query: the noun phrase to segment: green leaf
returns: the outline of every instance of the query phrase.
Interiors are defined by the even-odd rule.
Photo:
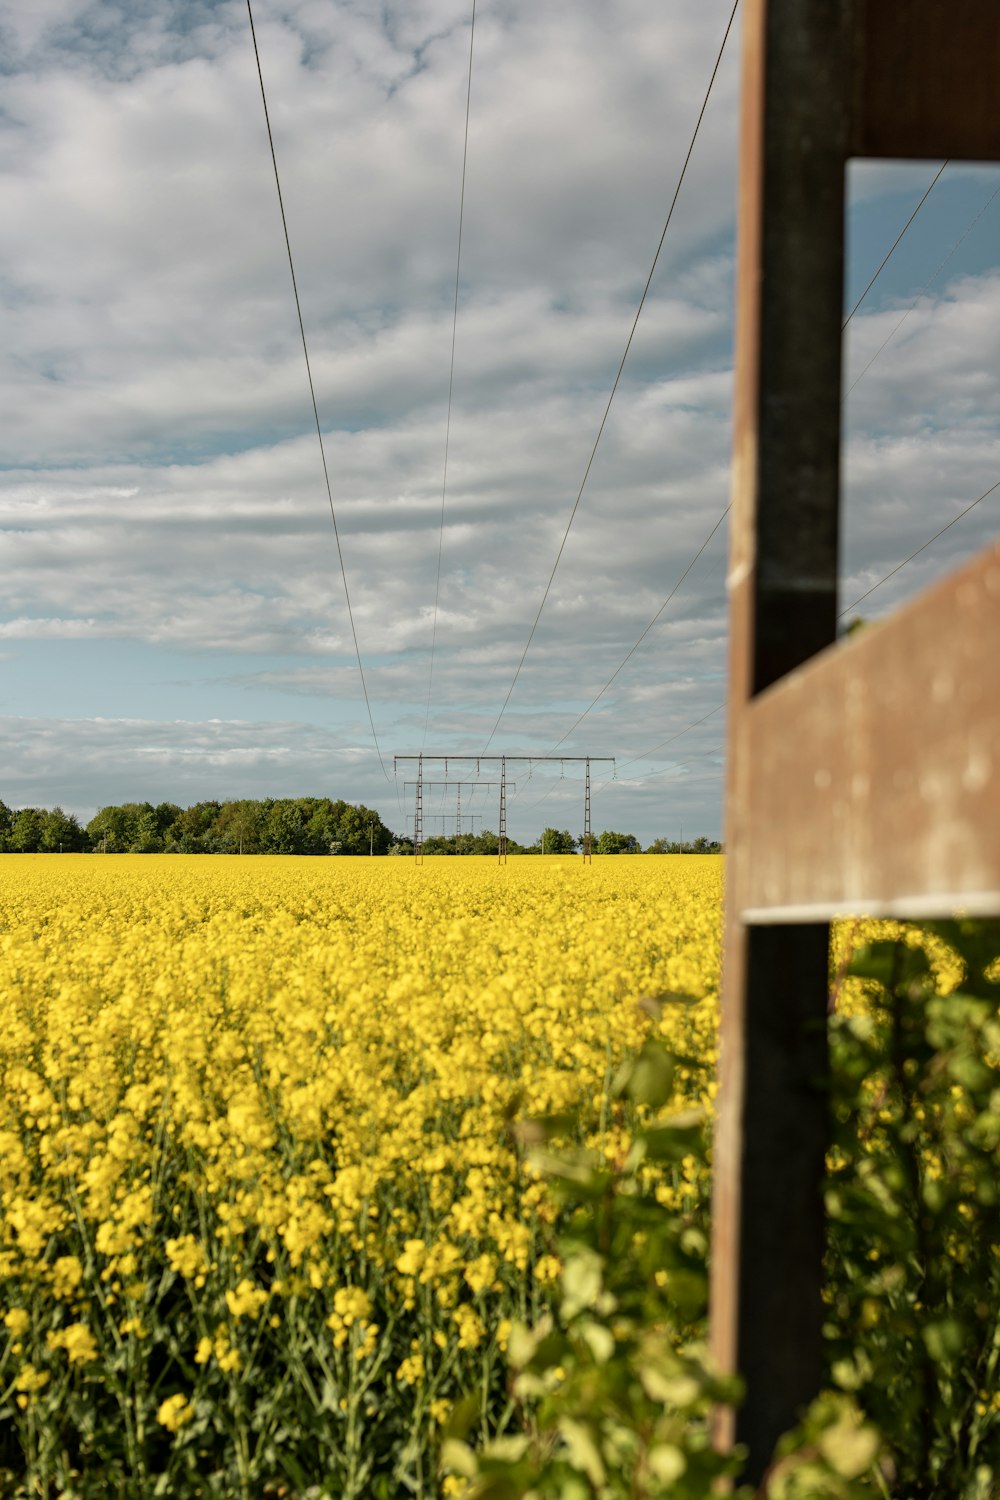
[[[444,1428],[444,1437],[446,1441],[452,1439],[460,1441],[466,1436],[480,1416],[480,1400],[476,1394],[468,1394],[453,1406]]]
[[[440,1464],[443,1470],[458,1474],[467,1479],[474,1479],[478,1471],[476,1456],[470,1447],[456,1438],[446,1438],[442,1444]]]
[[[888,989],[892,983],[898,962],[897,954],[898,944],[890,939],[874,942],[861,948],[853,955],[847,972],[851,976],[875,981]]]
[[[682,1450],[673,1444],[660,1444],[650,1449],[647,1460],[650,1472],[663,1483],[672,1484],[683,1475],[687,1467],[687,1460]]]
[[[604,1364],[611,1358],[615,1348],[615,1339],[610,1330],[603,1324],[587,1318],[578,1325],[578,1331],[598,1364]]]
[[[946,1362],[961,1352],[965,1338],[965,1332],[960,1322],[953,1317],[926,1324],[922,1330],[922,1336],[929,1355],[937,1362]]]
[[[842,1418],[820,1435],[817,1445],[822,1455],[838,1475],[848,1480],[856,1478],[868,1470],[876,1458],[880,1445],[878,1430],[869,1425],[858,1425],[845,1414]]]
[[[541,1146],[554,1138],[572,1135],[578,1123],[577,1116],[568,1113],[527,1118],[516,1122],[512,1128],[515,1137],[521,1145],[531,1147]]]
[[[566,1446],[568,1459],[573,1466],[584,1473],[596,1488],[604,1484],[606,1476],[604,1464],[593,1431],[587,1424],[564,1415],[559,1419],[558,1430]]]
[[[647,1105],[652,1111],[661,1108],[672,1096],[675,1071],[674,1058],[662,1045],[648,1038],[632,1065],[623,1089],[635,1103]]]
[[[563,1318],[569,1321],[585,1308],[592,1308],[598,1303],[603,1291],[604,1259],[594,1251],[581,1248],[566,1265],[562,1277],[563,1300],[561,1310]]]
[[[639,1139],[644,1146],[646,1157],[653,1161],[678,1161],[690,1155],[700,1155],[704,1140],[704,1112],[697,1107],[678,1113],[666,1120],[660,1121],[641,1132]]]

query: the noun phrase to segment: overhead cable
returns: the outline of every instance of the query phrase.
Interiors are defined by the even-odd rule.
[[[911,302],[885,339],[882,342],[854,380],[844,396],[846,400],[880,356],[888,344],[896,335],[922,298],[937,279],[1000,193],[999,185],[985,203]]]
[[[843,325],[845,330],[868,295],[878,278],[897,248],[949,163],[947,158],[940,166],[931,182],[914,208],[903,227],[848,315]]]
[[[950,521],[900,562],[888,573],[839,614],[838,619],[842,619],[908,564],[990,495],[1000,487],[1000,479],[974,500],[966,506]]]
[[[614,682],[622,670],[654,627],[698,560],[704,552],[731,509],[731,502],[725,508],[679,577],[668,595],[614,671],[611,676],[570,728],[555,744],[548,753],[554,753],[570,736],[594,708]],[[874,286],[880,274],[903,239],[930,193],[942,174],[948,161],[939,168],[934,178],[909,216],[896,238],[892,246],[882,260],[842,324],[842,333],[846,330],[849,324]],[[945,264],[993,201],[991,198],[951,251],[949,255],[934,274],[933,281]],[[855,381],[852,391],[877,357],[877,353]],[[999,187],[993,196],[1000,192]]]
[[[441,578],[451,421],[452,412],[460,280],[465,191],[467,165],[476,10],[476,0],[473,0],[471,16],[468,73],[458,226],[453,315],[441,501],[441,511],[428,687],[423,740],[425,745],[429,720],[432,692]]]
[[[345,598],[360,679],[375,748],[384,777],[389,780],[376,730],[364,672],[346,572],[316,396],[281,185],[253,16],[251,0],[246,1],[262,102],[298,322],[324,478],[332,521]]]
[[[549,578],[514,675],[498,715],[485,744],[483,754],[487,750],[494,737],[508,706],[546,603],[599,446],[658,262],[693,152],[740,0],[734,0],[724,34],[701,105],[650,269],[592,448]]]
[[[1000,488],[1000,480],[998,480],[917,548],[837,615],[838,620],[843,620],[856,607],[936,541],[941,536],[993,493]],[[720,702],[714,708],[667,737],[654,747],[618,764],[618,771],[641,760],[648,760],[675,740],[685,735],[725,708],[725,702]]]
[[[653,617],[604,685],[566,733],[560,738],[548,753],[552,754],[563,744],[596,706],[661,617],[687,577],[710,543],[731,509],[731,502],[725,508],[674,584],[671,590]]]

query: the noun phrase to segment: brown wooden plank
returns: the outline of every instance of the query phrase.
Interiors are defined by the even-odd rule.
[[[883,623],[873,625],[826,651],[757,698],[740,722],[740,756],[755,772],[742,826],[743,851],[734,898],[744,921],[813,921],[843,913],[953,914],[957,906],[975,912],[1000,912],[1000,548],[998,542]]]
[[[996,0],[908,0],[904,6],[887,0],[856,0],[857,63],[851,155],[913,158],[1000,159],[1000,10]]]
[[[745,7],[733,485],[730,562],[730,736],[727,832],[730,881],[747,857],[741,828],[753,767],[740,752],[739,724],[753,696],[831,641],[835,636],[837,553],[844,170],[848,129],[849,8],[804,0],[749,0]],[[750,934],[727,905],[719,1108],[714,1154],[711,1340],[717,1363],[746,1376],[748,1396],[735,1417],[719,1418],[717,1438],[747,1444],[749,1477],[759,1479],[780,1436],[820,1385],[822,1348],[820,1287],[823,1223],[819,1187],[827,1125],[825,1100],[815,1085],[824,1070],[828,934],[826,926]]]

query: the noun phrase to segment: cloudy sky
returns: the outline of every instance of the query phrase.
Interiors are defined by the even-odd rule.
[[[364,705],[311,408],[244,0],[0,0],[0,285],[2,292],[0,487],[4,591],[0,621],[0,797],[12,806],[60,804],[86,817],[108,801],[329,793],[367,802],[400,830],[412,796],[392,779],[395,752],[616,755],[618,776],[596,795],[593,822],[641,836],[719,834],[723,714],[710,714],[725,692],[724,523],[613,685],[577,725],[706,539],[727,504],[739,28],[731,37],[631,353],[544,612],[503,718],[491,738],[575,501],[732,3],[728,0],[477,0],[447,492],[440,519],[472,0],[255,0],[254,12],[342,548],[384,776]],[[1000,478],[1000,167],[950,164],[847,331],[844,607]],[[846,307],[851,307],[941,163],[853,167]],[[860,606],[873,618],[976,550],[999,526],[998,490]],[[545,823],[581,829],[579,767],[519,769],[510,831],[532,838]],[[464,805],[496,827],[495,794],[478,791]]]

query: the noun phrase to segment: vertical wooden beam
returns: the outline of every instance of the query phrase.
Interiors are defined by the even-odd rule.
[[[750,1479],[761,1477],[776,1441],[821,1383],[822,1168],[828,1130],[825,1078],[828,927],[824,924],[748,931],[737,918],[744,904],[741,826],[754,791],[744,748],[743,713],[750,699],[836,637],[844,175],[849,132],[850,6],[803,0],[748,0],[745,5],[731,547],[727,845],[728,854],[720,1096],[714,1165],[711,1337],[716,1361],[746,1378],[747,1396],[734,1421],[720,1419],[719,1439],[748,1444]]]

